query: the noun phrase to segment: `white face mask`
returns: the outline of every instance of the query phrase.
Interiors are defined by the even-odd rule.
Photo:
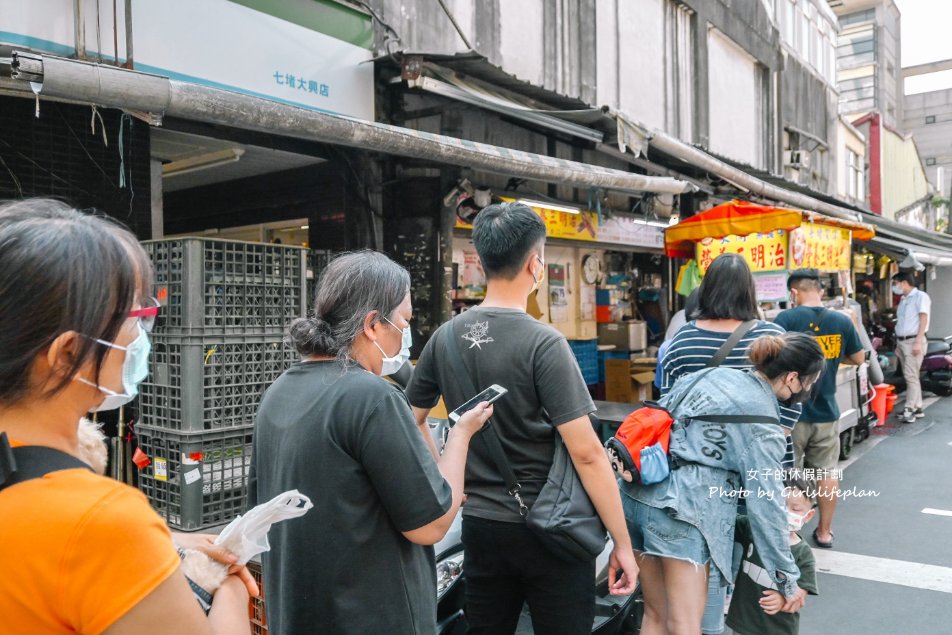
[[[139,328],[139,334],[135,340],[125,347],[97,339],[97,343],[126,352],[122,368],[122,380],[123,392],[120,393],[92,382],[82,377],[76,377],[77,381],[94,387],[107,395],[103,402],[90,411],[95,412],[114,410],[134,399],[138,393],[139,384],[148,376],[149,368],[149,358],[151,350],[151,344],[145,329]]]
[[[530,291],[530,295],[536,291],[539,287],[544,278],[545,272],[545,266],[543,260],[536,254],[536,258],[542,266],[542,270],[538,279],[536,279],[534,273],[533,275],[530,269],[530,274],[533,278],[534,284]]]
[[[788,510],[787,513],[787,531],[799,531],[803,526],[805,522],[805,519],[809,512],[805,514],[798,514],[795,512]]]
[[[401,348],[395,356],[389,357],[376,341],[374,343],[383,356],[382,361],[382,369],[381,376],[387,376],[395,373],[410,359],[410,349],[412,346],[412,334],[409,326],[404,329],[400,329],[388,319],[383,319],[396,329],[402,331],[402,341]]]
[[[892,287],[892,291],[894,295],[901,295],[903,294],[903,290],[901,286],[897,284],[893,284]]]

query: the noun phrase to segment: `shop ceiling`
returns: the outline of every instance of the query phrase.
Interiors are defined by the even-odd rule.
[[[167,167],[183,166],[187,169],[163,174],[163,191],[171,192],[277,172],[322,163],[324,159],[307,155],[161,128],[152,128],[150,156]]]

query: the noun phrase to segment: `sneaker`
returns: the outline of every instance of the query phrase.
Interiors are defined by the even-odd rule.
[[[920,406],[919,408],[916,408],[913,412],[915,418],[923,418],[925,415],[923,410]]]
[[[916,420],[916,418],[913,410],[908,408],[903,410],[903,411],[899,418],[900,422],[905,423],[914,423]]]

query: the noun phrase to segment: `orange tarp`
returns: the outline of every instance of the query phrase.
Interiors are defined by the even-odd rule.
[[[735,200],[699,213],[665,230],[665,252],[670,257],[694,258],[695,243],[705,238],[722,238],[728,235],[743,235],[772,232],[779,229],[790,230],[800,226],[803,219],[802,212],[796,210],[760,205],[743,201]]]
[[[668,257],[694,258],[696,243],[706,238],[718,239],[730,235],[744,236],[752,234],[763,234],[778,230],[790,230],[800,227],[803,222],[826,224],[851,230],[853,239],[868,240],[876,234],[873,226],[863,223],[845,221],[816,213],[763,205],[735,200],[704,211],[665,229],[665,250]]]

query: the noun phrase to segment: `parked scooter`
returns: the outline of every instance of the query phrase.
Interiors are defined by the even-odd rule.
[[[952,335],[939,339],[929,339],[920,370],[920,384],[923,390],[929,391],[939,396],[952,396]],[[902,374],[901,366],[897,362],[893,368],[891,374],[884,368],[886,373],[885,382],[896,386],[897,391],[906,389],[906,381]],[[874,336],[874,345],[878,343],[881,348],[882,340]]]

